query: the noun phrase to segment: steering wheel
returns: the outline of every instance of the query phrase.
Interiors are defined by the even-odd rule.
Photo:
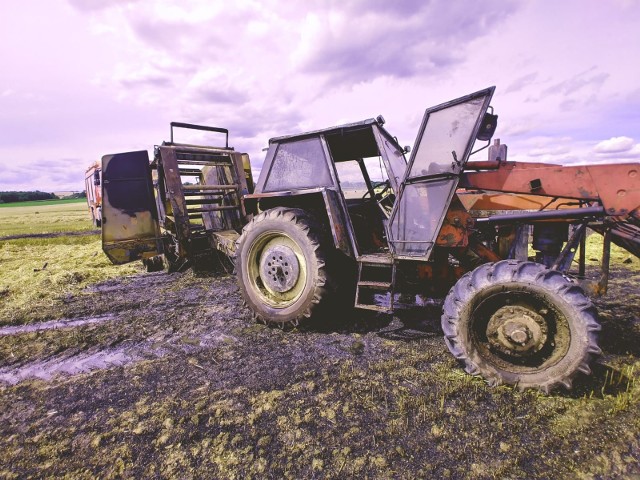
[[[388,179],[375,185],[374,189],[383,186],[382,190],[378,192],[374,193],[374,199],[378,202],[382,201],[389,195],[384,195],[390,190],[391,186],[390,182]],[[368,189],[361,198],[364,199],[371,195],[371,193]]]

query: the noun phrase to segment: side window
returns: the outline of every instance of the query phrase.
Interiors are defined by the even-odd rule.
[[[315,137],[302,140],[279,144],[263,191],[269,192],[293,189],[313,188],[333,185],[327,162],[319,137]]]
[[[393,145],[385,138],[383,142],[384,151],[386,155],[394,176],[396,185],[400,186],[405,174],[407,164],[403,152]]]
[[[366,183],[360,166],[357,161],[353,160],[342,161],[335,164],[340,185],[346,199],[357,198],[362,198],[368,191]],[[387,180],[387,173],[380,157],[371,157],[363,159],[365,167],[374,189]]]

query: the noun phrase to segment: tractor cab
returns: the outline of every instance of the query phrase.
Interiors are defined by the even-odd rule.
[[[388,251],[385,230],[406,169],[405,149],[383,127],[384,121],[382,117],[359,122],[301,134],[271,139],[267,155],[254,194],[245,196],[245,202],[255,205],[255,209],[264,210],[279,205],[295,205],[316,211],[316,215],[326,219],[330,224],[336,247],[353,258],[366,253]]]
[[[244,198],[249,203],[256,202],[254,210],[264,210],[279,205],[286,206],[295,205],[310,208],[301,198],[324,197],[322,216],[328,217],[336,246],[354,258],[372,254],[407,260],[429,260],[433,247],[439,243],[438,236],[455,193],[459,178],[483,123],[494,88],[492,87],[427,110],[408,164],[405,155],[409,150],[400,146],[397,140],[385,130],[383,117],[301,134],[271,139],[267,155],[254,194]],[[464,244],[465,238],[448,235],[443,241],[449,247]]]
[[[484,122],[494,88],[492,87],[426,110],[409,163],[405,158],[408,148],[401,147],[396,139],[385,130],[382,117],[316,131],[271,139],[265,161],[254,193],[243,197],[247,211],[266,212],[275,208],[300,209],[324,226],[318,230],[331,232],[334,244],[322,248],[337,248],[357,263],[355,307],[380,311],[392,311],[397,268],[417,269],[417,263],[426,264],[423,274],[434,278],[434,247],[441,246],[445,263],[451,248],[467,247],[469,215],[454,194],[476,138],[488,140],[495,129],[495,122]],[[259,278],[255,291],[265,288],[265,300],[278,288],[281,278],[257,270],[246,275]],[[455,273],[443,265],[443,285],[455,283]],[[270,256],[277,261],[286,241],[278,238],[272,241],[278,246]],[[284,258],[294,259],[301,257],[292,250]],[[298,269],[282,275],[299,275]],[[244,261],[244,253],[240,247],[240,264]],[[254,263],[259,259],[249,258],[247,262]],[[256,278],[248,278],[249,286]],[[387,299],[381,304],[380,295]]]

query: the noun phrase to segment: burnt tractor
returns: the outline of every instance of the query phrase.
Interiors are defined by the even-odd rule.
[[[498,120],[489,104],[495,89],[491,87],[426,110],[412,153],[384,128],[383,117],[270,140],[262,170],[254,188],[248,156],[229,147],[226,129],[173,123],[170,140],[157,147],[150,163],[146,151],[103,156],[103,249],[115,264],[143,258],[150,268],[182,269],[187,263],[195,267],[207,262],[229,267],[233,261],[241,294],[257,320],[271,325],[292,326],[338,316],[345,318],[350,307],[389,314],[417,295],[443,300],[442,326],[447,346],[470,374],[480,375],[492,385],[503,383],[549,391],[561,385],[569,390],[577,373],[590,374],[590,364],[600,353],[596,337],[600,329],[596,311],[587,294],[605,294],[609,270],[609,249],[612,241],[640,257],[640,163],[587,166],[566,166],[507,161],[507,146],[491,140]],[[225,147],[206,147],[173,142],[173,127],[205,129],[225,135]],[[604,236],[600,276],[594,280],[585,279],[585,240],[588,228]],[[488,160],[470,162],[468,157],[486,148]],[[476,140],[487,143],[474,151]]]

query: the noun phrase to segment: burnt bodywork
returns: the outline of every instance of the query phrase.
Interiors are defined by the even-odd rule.
[[[411,156],[385,128],[382,117],[294,135],[272,138],[254,192],[248,156],[229,147],[226,129],[173,123],[171,141],[156,147],[151,164],[142,151],[103,157],[104,195],[109,212],[104,214],[103,247],[113,262],[120,263],[163,253],[170,258],[188,258],[194,263],[221,252],[232,258],[241,229],[255,214],[276,207],[300,208],[310,213],[324,225],[335,250],[357,265],[359,278],[355,306],[379,310],[372,302],[359,302],[358,295],[372,298],[380,291],[388,296],[385,311],[393,310],[394,293],[408,287],[441,296],[464,272],[485,262],[511,258],[526,260],[531,242],[538,262],[567,272],[575,256],[578,260],[578,276],[584,275],[584,241],[587,226],[635,254],[640,254],[640,190],[638,186],[639,164],[565,167],[556,165],[507,161],[507,147],[498,141],[489,147],[487,161],[469,161],[476,139],[490,140],[498,117],[489,112],[494,86],[426,110]],[[224,147],[208,147],[173,143],[174,126],[219,132],[226,136]],[[605,291],[607,270],[603,265],[603,278],[592,291]],[[385,282],[362,281],[370,269]]]
[[[371,173],[367,168],[367,160],[377,166],[377,172],[383,171],[377,180],[389,182],[389,193],[397,192],[406,168],[404,150],[384,128],[379,120],[369,119],[360,122],[292,136],[274,138],[270,140],[268,152],[254,193],[243,197],[248,210],[256,212],[277,206],[288,206],[292,202],[313,210],[330,224],[332,237],[336,248],[354,259],[372,248],[369,232],[360,232],[353,224],[367,224],[382,235],[388,214],[375,201],[376,192]]]
[[[408,162],[406,152],[385,128],[382,117],[316,131],[272,139],[254,192],[248,156],[229,147],[226,129],[173,123],[171,141],[156,147],[151,164],[145,151],[103,157],[104,183],[103,248],[115,264],[142,258],[153,268],[163,264],[175,270],[188,262],[195,267],[233,257],[241,295],[259,322],[292,326],[325,315],[348,295],[356,308],[391,313],[416,294],[444,299],[441,323],[447,346],[469,373],[482,375],[491,384],[504,383],[548,391],[560,385],[568,389],[577,373],[590,373],[589,366],[599,353],[597,313],[586,293],[605,294],[609,272],[610,245],[613,241],[636,255],[640,254],[640,164],[568,167],[507,161],[507,146],[491,139],[498,121],[490,106],[493,87],[427,109]],[[225,134],[225,147],[208,147],[174,143],[173,126]],[[586,236],[590,228],[604,235],[600,277],[586,281]],[[488,147],[488,160],[468,161],[471,156]],[[476,140],[489,142],[474,152]]]
[[[103,178],[103,198],[102,239],[103,249],[113,263],[119,264],[156,255],[162,252],[161,241],[150,173],[148,154],[145,150],[104,156],[102,160]]]
[[[148,152],[142,151],[103,156],[105,212],[103,216],[103,248],[113,263],[124,263],[139,259],[147,260],[164,253],[169,261],[175,263],[179,261],[204,262],[221,251],[229,255],[233,254],[233,244],[248,217],[241,200],[242,195],[251,193],[253,185],[248,156],[228,147],[228,133],[226,129],[173,122],[171,126],[171,140],[155,147],[153,161],[149,161]],[[217,132],[226,135],[225,147],[206,147],[173,142],[173,127]]]

